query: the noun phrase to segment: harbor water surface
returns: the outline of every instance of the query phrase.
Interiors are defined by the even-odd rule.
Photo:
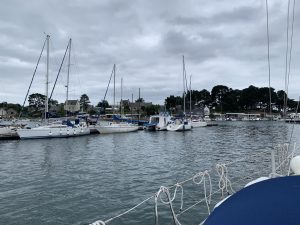
[[[190,177],[195,173],[209,169],[211,174],[214,191],[218,189],[218,179],[214,168],[217,163],[223,163],[238,161],[228,166],[229,177],[233,184],[233,189],[238,190],[249,181],[262,175],[266,176],[271,172],[270,157],[270,150],[274,145],[289,141],[293,125],[280,122],[270,122],[221,122],[219,126],[199,128],[186,132],[151,132],[141,131],[133,133],[106,135],[93,135],[74,138],[2,141],[0,143],[0,224],[29,224],[33,225],[50,224],[89,224],[99,219],[105,220],[119,214],[157,192],[160,186],[169,186]],[[153,198],[133,211],[107,224],[136,224],[151,225],[155,224],[154,200]],[[183,224],[199,224],[207,215],[207,208],[204,201],[178,217]],[[184,195],[183,210],[198,201],[204,196],[203,185],[195,185],[192,181],[184,184]],[[160,224],[173,224],[171,213],[168,206],[159,203],[158,210]],[[299,143],[300,125],[295,125],[292,140]],[[180,193],[174,202],[175,211],[179,214],[180,202]],[[218,194],[213,197],[213,203],[220,201],[222,197]],[[246,156],[250,159],[239,161]]]

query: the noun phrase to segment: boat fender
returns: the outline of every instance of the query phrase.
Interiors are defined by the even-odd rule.
[[[67,135],[69,135],[69,130],[67,130]]]
[[[62,131],[61,128],[59,133],[61,134],[59,135],[62,135]]]
[[[300,155],[299,155],[297,156],[296,156],[292,158],[290,163],[290,167],[295,174],[296,175],[300,175]]]
[[[50,130],[49,135],[50,136],[52,136],[52,132]]]

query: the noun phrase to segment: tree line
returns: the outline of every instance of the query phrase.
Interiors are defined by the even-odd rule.
[[[269,112],[270,108],[269,99],[271,92],[272,108],[272,112],[278,112],[282,113],[284,106],[284,100],[286,97],[286,93],[282,90],[277,91],[273,88],[263,87],[259,88],[251,85],[247,88],[241,90],[232,88],[222,85],[215,85],[210,92],[207,89],[186,91],[186,109],[189,110],[190,100],[190,92],[191,94],[191,104],[193,109],[200,105],[208,107],[215,112],[219,112],[223,113],[230,112],[237,112],[262,111]],[[43,113],[45,106],[46,95],[35,93],[28,96],[28,106],[24,107],[22,114],[25,117],[40,117]],[[165,106],[168,111],[172,111],[180,106],[182,110],[183,100],[183,96],[177,96],[171,95],[165,99]],[[82,111],[92,114],[96,114],[97,112],[96,108],[90,104],[89,97],[85,94],[81,95],[79,102],[81,110]],[[49,111],[51,112],[55,109],[56,116],[64,116],[65,112],[64,107],[65,103],[60,103],[56,100],[52,99],[49,102]],[[145,115],[150,115],[158,113],[160,109],[160,105],[152,105],[148,106],[142,106],[140,110]],[[0,107],[5,109],[12,108],[18,112],[22,109],[21,105],[4,102],[0,103]],[[287,111],[295,112],[298,102],[288,98],[287,101]],[[96,106],[100,109],[104,109],[103,113],[105,113],[105,109],[111,107],[108,102],[104,100],[99,102]],[[126,114],[131,112],[129,105],[123,105],[123,110]],[[135,103],[139,102],[143,103],[144,99],[136,99]]]
[[[267,112],[270,110],[270,94],[271,92],[271,97],[272,107],[271,108],[273,112],[282,112],[284,105],[284,98],[286,98],[286,93],[282,89],[276,92],[274,88],[264,87],[259,88],[251,85],[247,88],[241,90],[237,89],[233,89],[229,87],[222,85],[215,85],[210,92],[208,90],[204,89],[200,91],[196,90],[191,90],[191,100],[193,108],[197,105],[200,104],[207,106],[211,109],[213,109],[217,112],[246,112],[254,110],[263,110]],[[171,95],[165,99],[165,104],[167,109],[170,110],[183,105],[183,96],[177,96]],[[287,110],[292,111],[296,110],[297,104],[296,100],[291,99],[287,99]],[[186,108],[189,109],[190,95],[190,90],[186,94]]]

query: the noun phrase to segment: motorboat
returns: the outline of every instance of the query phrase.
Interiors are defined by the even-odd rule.
[[[157,115],[150,116],[149,121],[149,126],[146,126],[153,129],[154,130],[158,131],[162,131],[167,130],[167,126],[168,124],[171,120],[171,116],[167,113],[159,113],[161,114]]]
[[[191,130],[192,128],[191,121],[186,119],[176,119],[174,120],[167,125],[167,130],[170,131],[184,131]]]

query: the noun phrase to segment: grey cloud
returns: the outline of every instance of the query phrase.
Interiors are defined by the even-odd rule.
[[[142,88],[143,98],[160,104],[169,94],[179,94],[181,86],[182,54],[186,55],[187,74],[193,74],[193,87],[200,89],[205,88],[209,90],[215,85],[223,83],[234,88],[243,88],[251,84],[267,86],[266,35],[266,19],[264,2],[251,0],[241,1],[236,0],[226,1],[199,1],[195,0],[181,1],[173,0],[155,1],[90,0],[86,1],[76,0],[60,1],[32,0],[28,1],[14,0],[6,0],[1,3],[0,14],[0,82],[6,91],[0,91],[0,101],[22,102],[44,40],[44,32],[51,34],[51,81],[53,82],[69,38],[73,39],[71,75],[71,96],[76,99],[84,92],[89,95],[94,104],[103,97],[113,64],[117,64],[117,72],[118,86],[121,75],[124,79],[124,95],[131,99],[131,92],[137,96],[138,88]],[[281,89],[284,71],[286,15],[286,2],[277,0],[270,2],[270,28],[272,85],[277,89]],[[300,55],[299,44],[300,25],[297,21],[300,11],[300,5],[296,5],[296,14],[292,68],[292,74],[295,81],[299,70],[297,63]],[[45,59],[43,59],[31,92],[44,92]],[[66,66],[65,64],[54,97],[61,101],[65,99]],[[297,89],[295,83],[291,83],[291,94],[297,94]],[[111,99],[111,88],[108,97]]]

